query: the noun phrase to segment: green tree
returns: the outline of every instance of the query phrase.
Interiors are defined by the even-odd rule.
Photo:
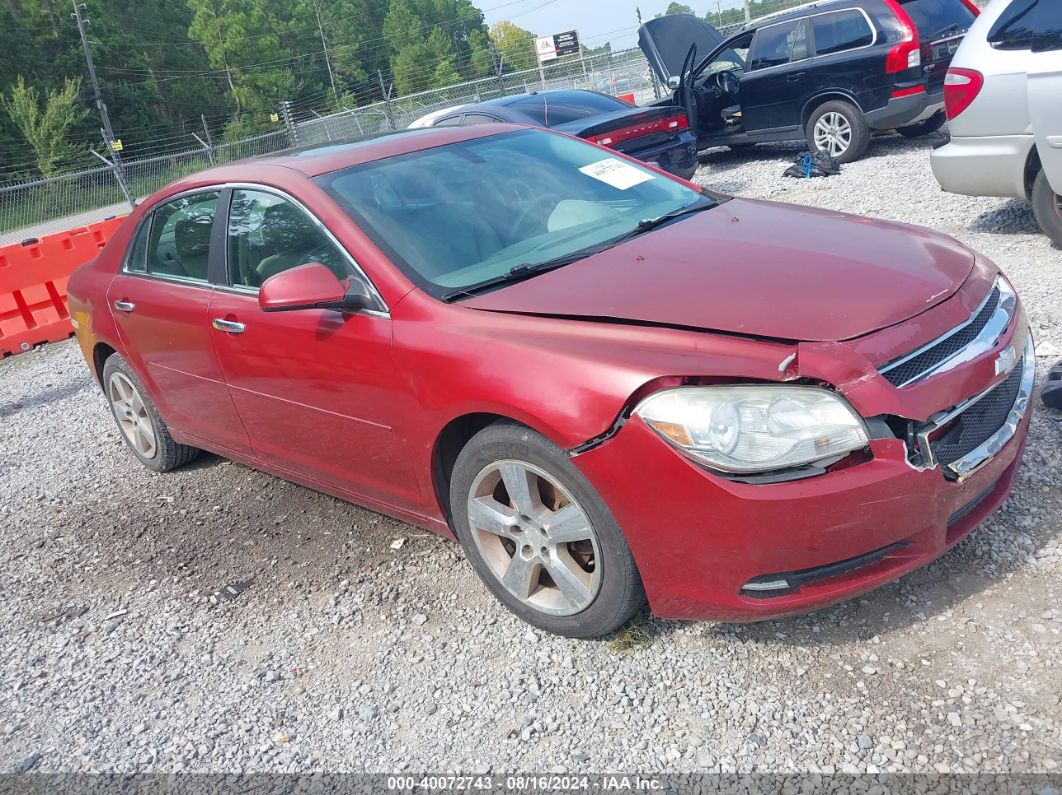
[[[694,14],[693,9],[688,5],[676,2],[671,2],[668,6],[664,13],[665,15],[680,14]]]
[[[494,44],[495,49],[502,60],[503,68],[509,71],[518,71],[534,68],[537,63],[534,34],[521,28],[510,21],[503,20],[495,24],[490,30],[490,37]]]
[[[21,74],[9,94],[0,94],[0,102],[14,124],[35,152],[37,167],[43,176],[50,176],[58,172],[60,164],[73,158],[80,151],[69,139],[70,131],[85,112],[77,103],[80,87],[80,80],[65,79],[62,90],[50,90],[45,94],[43,108],[37,89],[27,86]]]

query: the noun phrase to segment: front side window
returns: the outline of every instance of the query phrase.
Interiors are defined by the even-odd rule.
[[[756,34],[750,51],[749,70],[754,71],[786,64],[794,60],[800,60],[807,57],[807,43],[806,20],[800,19],[768,26],[759,30]]]
[[[303,264],[322,263],[342,280],[350,276],[347,258],[315,222],[303,210],[284,198],[269,192],[246,189],[234,189],[232,195],[227,233],[227,266],[229,283],[234,286],[257,288],[269,277]]]
[[[211,232],[216,211],[219,192],[213,191],[183,197],[161,204],[154,210],[148,244],[147,269],[150,274],[207,283]]]
[[[815,39],[816,55],[825,55],[868,46],[874,42],[874,34],[865,17],[859,10],[851,9],[842,11],[817,15],[812,19]]]
[[[450,298],[468,288],[554,263],[564,264],[618,242],[623,237],[647,228],[639,222],[689,208],[713,207],[715,203],[699,191],[585,143],[541,130],[523,130],[493,135],[396,156],[334,172],[315,179],[411,280],[436,297]]]

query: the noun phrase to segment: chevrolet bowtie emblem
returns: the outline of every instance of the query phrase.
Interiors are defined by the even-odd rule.
[[[995,362],[995,375],[1009,374],[1013,370],[1017,363],[1017,355],[1013,346],[1011,344],[1001,351]]]

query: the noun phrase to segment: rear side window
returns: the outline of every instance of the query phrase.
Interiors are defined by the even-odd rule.
[[[436,127],[443,126],[460,126],[462,116],[459,114],[454,116],[446,117],[434,122],[432,125]]]
[[[988,40],[990,44],[998,49],[1007,50],[1016,50],[1029,49],[1033,46],[1034,30],[1034,13],[1038,7],[1038,0],[1015,0],[996,21],[988,35]]]
[[[218,191],[191,195],[162,204],[154,210],[148,249],[148,270],[152,275],[169,276],[206,283],[207,279],[211,232],[219,195]]]
[[[1055,51],[1062,50],[1062,3],[1057,2],[1041,2],[1038,7],[1034,24],[1035,30],[1033,45],[1033,52]]]
[[[875,39],[875,34],[862,12],[855,8],[841,11],[816,15],[812,18],[817,55],[825,55],[872,45]]]
[[[777,66],[808,57],[807,19],[800,19],[768,26],[760,29],[754,37],[749,55],[749,70],[753,71]]]
[[[976,15],[960,0],[899,0],[902,7],[914,23],[921,37],[931,40],[949,33],[967,30],[973,23]]]
[[[475,124],[494,123],[498,123],[498,119],[485,114],[475,113],[468,113],[464,115],[463,124],[468,125]]]

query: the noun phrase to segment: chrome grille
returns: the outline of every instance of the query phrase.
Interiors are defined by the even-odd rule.
[[[930,443],[934,458],[945,466],[961,459],[983,444],[999,430],[1007,420],[1018,396],[1025,367],[1024,358],[1007,378],[954,419],[943,435]]]
[[[979,309],[967,323],[955,329],[921,349],[884,366],[880,370],[885,379],[897,387],[905,386],[928,376],[977,340],[986,328],[999,308],[1003,297],[998,282]]]

